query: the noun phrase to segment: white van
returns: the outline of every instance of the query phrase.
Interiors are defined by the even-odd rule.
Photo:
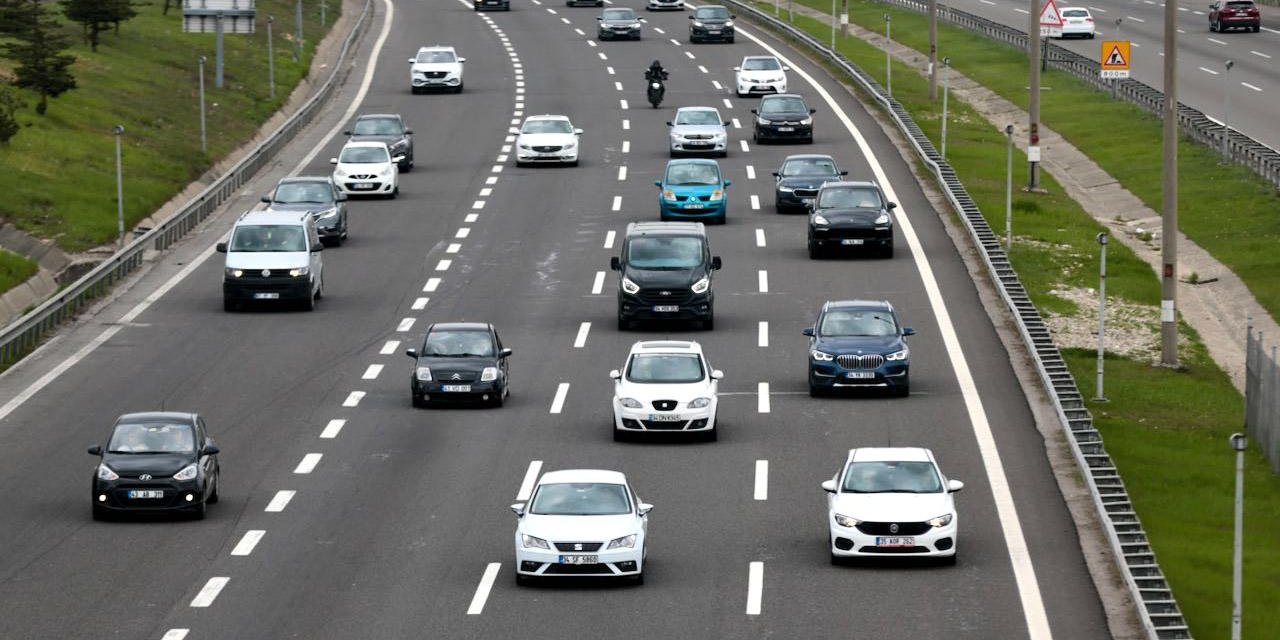
[[[314,220],[307,212],[248,211],[238,219],[227,242],[218,243],[216,250],[226,254],[223,283],[224,310],[233,312],[245,302],[297,302],[306,310],[312,310],[323,294],[323,262],[320,253],[323,249]]]

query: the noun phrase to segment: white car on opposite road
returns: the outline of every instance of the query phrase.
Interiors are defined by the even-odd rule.
[[[705,440],[716,440],[717,434],[718,382],[723,376],[722,371],[711,369],[698,342],[661,340],[637,342],[633,345],[623,369],[610,371],[610,377],[615,380],[613,407],[615,440],[623,440],[628,434],[647,432],[684,432],[701,435]],[[693,284],[695,291],[702,282]]]
[[[1084,7],[1062,7],[1060,11],[1062,21],[1061,34],[1062,39],[1070,37],[1079,37],[1091,39],[1095,37],[1095,23],[1090,11]]]
[[[647,515],[653,506],[640,501],[621,472],[602,470],[562,470],[544,473],[534,488],[528,502],[511,505],[519,520],[514,537],[517,584],[525,584],[534,577],[612,576],[629,578],[638,584],[643,582],[644,561],[647,555]]]
[[[855,557],[883,557],[889,555],[936,557],[950,563],[955,561],[958,522],[953,494],[965,486],[958,480],[948,480],[939,469],[930,449],[914,447],[858,448],[849,451],[844,466],[833,479],[822,483],[828,499],[829,548],[833,565]]]
[[[784,66],[775,56],[745,56],[738,67],[734,67],[736,92],[739,98],[754,94],[787,93],[787,77],[786,72],[790,69]]]
[[[330,163],[335,165],[332,178],[339,191],[348,195],[377,195],[393,198],[398,194],[398,169],[397,162],[384,142],[363,141],[346,143],[337,157],[330,159]]]
[[[567,116],[559,115],[540,115],[527,117],[519,130],[512,128],[511,133],[516,134],[516,165],[521,166],[536,163],[549,163],[568,164],[575,167],[578,163],[579,151],[578,143],[583,131],[574,127]]]
[[[449,90],[455,93],[461,93],[463,89],[463,64],[466,59],[458,56],[453,46],[431,46],[421,47],[413,58],[409,58],[410,70],[411,93],[415,94],[434,89]]]

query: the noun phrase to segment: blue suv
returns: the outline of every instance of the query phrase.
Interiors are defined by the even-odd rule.
[[[915,334],[913,328],[901,326],[892,305],[886,301],[849,300],[825,302],[814,326],[804,329],[803,334],[809,337],[809,362],[808,371],[810,395],[815,397],[841,389],[864,387],[885,389],[898,396],[907,396],[909,392],[909,349],[904,338]]]
[[[663,175],[663,179],[655,181],[660,190],[659,199],[660,217],[661,221],[684,220],[723,224],[726,220],[727,202],[726,188],[732,183],[729,179],[724,179],[717,162],[709,159],[681,159],[669,161]]]

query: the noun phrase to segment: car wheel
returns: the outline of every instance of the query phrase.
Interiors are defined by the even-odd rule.
[[[726,41],[727,43],[732,44],[734,43],[734,37],[730,36]]]
[[[1218,31],[1218,28],[1215,22],[1211,20],[1209,24],[1209,28],[1210,32],[1214,32]]]
[[[819,259],[821,256],[821,250],[819,246],[814,242],[810,241],[807,246],[808,248],[808,254],[810,259]]]
[[[459,94],[463,92],[464,85],[461,81],[458,86],[454,90],[454,94]]]
[[[504,392],[500,392],[490,401],[490,405],[495,408],[500,408],[504,405],[505,399]]]
[[[306,297],[300,304],[302,310],[309,311],[314,311],[316,304],[316,298],[314,292],[312,294]]]
[[[644,576],[643,572],[642,572],[628,578],[633,585],[640,586],[644,584]]]
[[[826,390],[809,382],[809,395],[814,398],[826,396]]]
[[[576,159],[571,162],[568,163],[568,166],[572,167],[576,167],[579,166],[579,160],[576,160]]]
[[[218,502],[220,498],[218,490],[219,480],[219,475],[214,476],[213,488],[208,498],[207,499],[207,503],[214,504]]]
[[[886,259],[892,259],[894,256],[894,246],[891,242],[889,245],[881,249],[880,257]]]
[[[318,300],[322,299],[324,295],[324,283],[323,276],[321,276],[320,282],[315,295],[315,299]]]
[[[904,378],[903,382],[894,387],[893,392],[896,397],[907,397],[910,393],[910,385],[909,380]]]
[[[424,408],[428,405],[422,397],[416,393],[411,393],[411,400],[413,408]]]
[[[617,327],[619,331],[628,331],[631,327],[631,322],[619,315],[617,319]]]
[[[421,92],[415,87],[411,87],[411,95],[417,95]]]
[[[713,442],[717,441],[718,437],[718,427],[714,426],[711,429],[703,434],[703,441],[708,442]]]
[[[205,519],[207,512],[207,502],[202,501],[190,510],[191,518],[195,520],[201,520]]]
[[[716,155],[721,158],[726,158],[728,155],[728,149],[721,151]]]
[[[702,330],[707,331],[713,331],[715,327],[714,315],[709,315],[706,319],[701,321],[701,326]]]
[[[616,442],[626,442],[629,438],[629,433],[623,430],[619,429],[615,426],[613,430],[613,440]]]
[[[958,559],[958,553],[953,553],[952,555],[944,557],[940,559],[940,564],[947,566],[956,566]]]
[[[399,190],[398,183],[393,189],[393,190],[390,196],[391,199],[395,199],[398,195],[399,194]]]
[[[1252,32],[1257,33],[1260,31],[1260,25],[1256,25],[1252,27]]]

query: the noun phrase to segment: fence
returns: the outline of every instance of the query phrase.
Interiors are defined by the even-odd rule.
[[[1261,332],[1256,332],[1249,326],[1246,349],[1246,385],[1245,390],[1246,411],[1245,420],[1247,432],[1258,444],[1266,454],[1275,473],[1280,473],[1280,362],[1277,358],[1277,347],[1273,344],[1268,352],[1264,344]]]

